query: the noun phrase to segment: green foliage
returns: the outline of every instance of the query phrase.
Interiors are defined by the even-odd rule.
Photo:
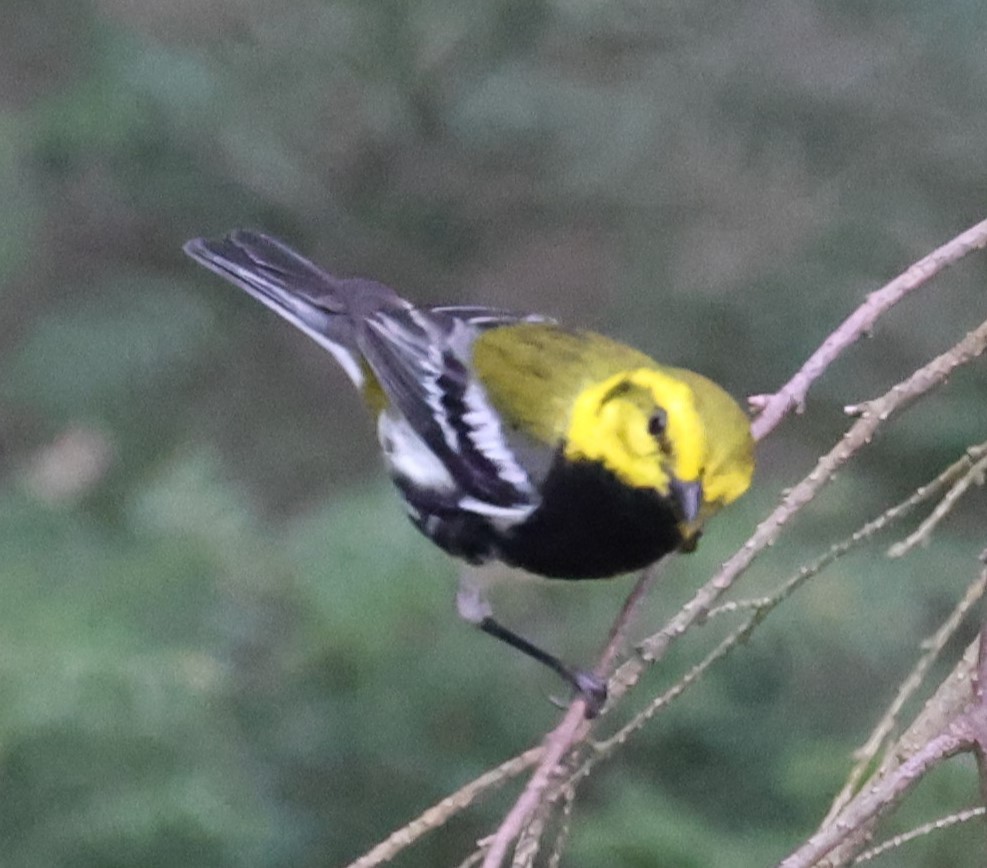
[[[45,318],[23,343],[12,360],[6,381],[6,398],[64,424],[74,419],[104,415],[118,416],[131,414],[135,400],[188,369],[189,360],[206,348],[214,325],[211,313],[199,294],[181,290],[173,281],[141,275],[116,277],[93,292],[82,294]]]

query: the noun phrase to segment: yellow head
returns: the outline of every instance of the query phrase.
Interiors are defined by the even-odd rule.
[[[738,472],[736,479],[725,473],[721,458],[710,451],[710,439],[719,433],[709,431],[695,386],[672,373],[649,368],[638,368],[615,374],[582,390],[574,403],[565,440],[565,457],[600,462],[626,484],[640,488],[651,488],[678,501],[684,524],[692,525],[713,507],[737,498],[749,485],[749,472]]]

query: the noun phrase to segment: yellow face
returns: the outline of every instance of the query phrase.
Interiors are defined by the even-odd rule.
[[[599,462],[629,486],[652,489],[664,497],[673,495],[685,517],[699,508],[699,515],[683,529],[688,534],[717,509],[737,499],[749,488],[754,468],[753,443],[746,414],[726,392],[710,380],[687,369],[662,366],[636,350],[594,333],[566,331],[550,324],[526,323],[489,330],[476,341],[473,360],[488,396],[510,430],[518,431],[553,449],[562,442],[566,458]]]
[[[600,462],[625,483],[638,488],[652,488],[667,497],[674,483],[688,484],[701,483],[707,452],[707,433],[695,403],[693,390],[684,382],[653,369],[640,368],[617,374],[584,390],[574,404],[566,436],[565,455],[572,460],[583,459]]]

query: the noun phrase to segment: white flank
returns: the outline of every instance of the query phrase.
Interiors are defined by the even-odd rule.
[[[451,492],[457,487],[446,467],[417,434],[403,417],[394,417],[386,412],[381,414],[378,420],[378,438],[384,452],[386,462],[392,471],[419,487],[427,491]]]

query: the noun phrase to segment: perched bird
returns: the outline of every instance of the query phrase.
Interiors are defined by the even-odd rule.
[[[219,240],[193,239],[183,249],[196,261],[239,286],[329,350],[361,393],[375,420],[387,468],[415,527],[445,551],[474,565],[497,560],[546,577],[569,579],[606,578],[642,568],[675,550],[693,548],[706,518],[747,491],[753,472],[753,445],[747,416],[724,390],[698,373],[659,364],[633,348],[591,332],[568,329],[547,317],[473,306],[416,307],[379,282],[331,276],[275,238],[240,229]],[[572,668],[495,621],[480,587],[467,580],[456,597],[461,616],[554,669],[587,699],[588,714],[595,713],[605,699],[605,685],[591,673]]]

